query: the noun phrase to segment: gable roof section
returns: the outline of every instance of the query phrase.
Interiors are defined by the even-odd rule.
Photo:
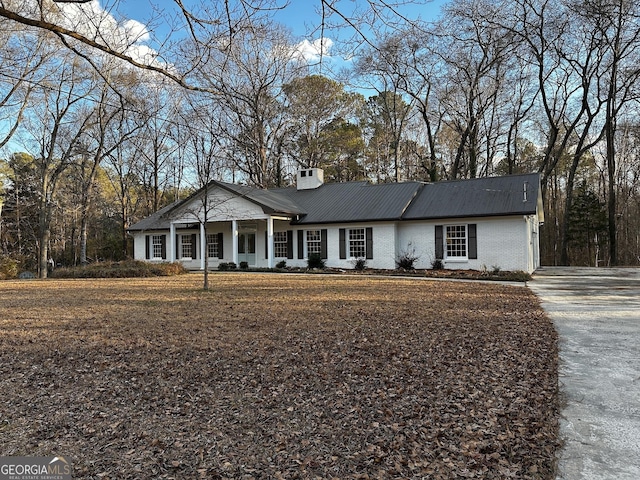
[[[476,179],[438,182],[425,185],[404,214],[403,220],[454,218],[488,216],[522,215],[536,214],[538,203],[538,198],[540,191],[540,174],[532,174],[482,178]],[[524,191],[526,185],[526,202]]]
[[[266,190],[246,186],[214,181],[210,185],[229,191],[260,206],[266,214],[281,214],[292,217],[292,224],[303,225],[317,224],[436,219],[472,217],[540,214],[540,174],[531,174],[429,183],[413,182],[378,184],[363,182],[329,183],[314,189],[298,190],[294,187]],[[167,206],[130,227],[132,231],[168,229],[171,212],[202,195],[202,189],[186,199]]]
[[[266,214],[278,213],[294,215],[301,215],[305,213],[301,207],[286,196],[280,195],[277,189],[259,189],[243,185],[232,184],[223,182],[213,181],[212,184],[245,198],[261,207]]]
[[[208,188],[217,187],[235,194],[261,207],[265,213],[270,214],[279,213],[287,215],[301,215],[305,212],[300,207],[291,202],[287,197],[276,194],[273,190],[268,190],[258,189],[247,186],[215,181],[211,181]],[[128,230],[132,231],[155,230],[165,230],[169,228],[171,213],[199,197],[203,192],[204,188],[184,199],[173,203],[161,209],[131,226]]]
[[[144,218],[127,229],[130,231],[159,230],[169,229],[169,223],[167,219],[163,219],[165,214],[182,203],[182,201],[177,201],[164,207],[149,216]]]
[[[290,199],[304,210],[305,215],[291,223],[298,224],[316,224],[400,220],[404,212],[423,184],[416,182],[377,184],[373,185],[366,182],[348,182],[346,183],[333,183],[325,184],[315,189],[299,190],[292,188],[279,189],[273,191]]]

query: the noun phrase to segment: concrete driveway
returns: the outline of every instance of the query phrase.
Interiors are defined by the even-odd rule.
[[[537,271],[529,285],[542,301],[542,305],[554,323],[560,336],[560,388],[566,402],[561,414],[561,436],[566,445],[561,450],[558,480],[640,480],[640,268],[583,268],[545,267]]]

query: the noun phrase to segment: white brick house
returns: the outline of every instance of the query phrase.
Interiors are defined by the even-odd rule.
[[[134,239],[134,258],[153,262],[180,261],[189,269],[204,269],[204,255],[208,256],[210,268],[216,268],[221,262],[246,263],[252,267],[273,267],[283,259],[288,266],[306,267],[309,254],[319,254],[329,267],[351,269],[358,258],[366,259],[366,267],[394,270],[397,258],[406,252],[417,257],[415,268],[429,268],[437,258],[449,269],[494,269],[533,272],[539,265],[538,229],[544,220],[539,175],[533,174],[431,183],[411,182],[373,185],[365,182],[323,184],[322,169],[307,169],[298,171],[297,188],[263,190],[215,181],[185,200],[169,206],[133,225],[129,230]],[[209,208],[206,220],[203,211],[205,194]]]

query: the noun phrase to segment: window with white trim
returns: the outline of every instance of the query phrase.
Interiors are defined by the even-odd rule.
[[[349,229],[349,256],[352,258],[366,258],[366,245],[365,228],[359,228],[357,229]]]
[[[467,225],[446,225],[446,254],[447,258],[467,258]]]
[[[282,232],[274,232],[274,257],[287,257],[287,232],[286,231]]]
[[[162,251],[163,235],[153,235],[152,240],[152,258],[158,258],[156,259],[162,258]]]
[[[181,258],[192,258],[192,238],[191,234],[185,234],[181,236]]]
[[[207,234],[207,252],[208,258],[220,258],[219,255],[218,234]]]
[[[317,254],[321,254],[321,230],[309,230],[306,232],[307,238],[307,255]]]

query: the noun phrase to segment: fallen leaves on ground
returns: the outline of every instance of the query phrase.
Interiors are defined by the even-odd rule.
[[[211,291],[201,290],[201,275],[153,279],[16,281],[0,282],[0,455],[63,455],[74,460],[74,478],[91,479],[200,478],[349,479],[423,478],[554,479],[558,429],[557,335],[534,295],[524,287],[414,279],[243,274],[213,274]]]

